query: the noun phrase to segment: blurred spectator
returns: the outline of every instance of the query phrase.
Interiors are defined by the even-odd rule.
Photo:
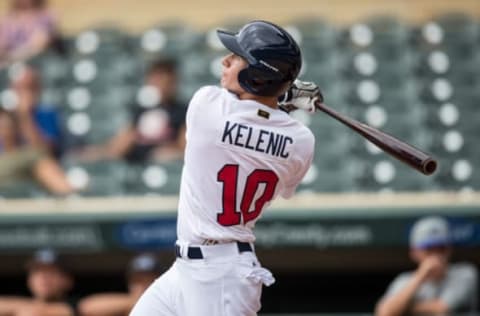
[[[10,8],[10,12],[0,20],[0,65],[4,65],[13,61],[24,60],[41,52],[47,48],[53,42],[56,35],[56,22],[46,7],[46,0],[11,0]]]
[[[162,270],[160,263],[153,255],[147,254],[141,254],[133,259],[130,263],[127,272],[128,293],[113,293],[95,294],[87,297],[80,301],[79,306],[79,312],[81,316],[127,316],[135,303],[142,294],[160,274]]]
[[[413,315],[425,314],[429,315],[460,314],[474,314],[477,306],[477,273],[475,268],[467,263],[449,263],[452,250],[451,235],[448,223],[444,218],[431,216],[421,219],[415,223],[410,234],[410,257],[418,266],[415,271],[401,274],[391,283],[385,295],[379,302],[376,308],[375,316],[396,316],[408,314]]]
[[[32,68],[24,68],[13,82],[12,87],[13,96],[16,101],[9,105],[3,104],[0,113],[0,186],[14,185],[16,179],[32,175],[52,193],[62,195],[71,193],[73,189],[68,182],[63,171],[55,159],[55,155],[59,153],[61,137],[59,117],[54,108],[40,102],[40,81],[37,73]]]
[[[25,297],[0,297],[0,316],[73,316],[76,307],[74,302],[68,300],[67,295],[70,290],[73,286],[73,279],[67,271],[57,255],[53,250],[47,249],[43,249],[36,252],[31,260],[27,264],[28,273],[27,280],[27,284],[32,296],[31,298]]]
[[[182,159],[185,145],[185,123],[186,107],[176,100],[178,75],[175,61],[167,59],[155,61],[148,69],[145,80],[145,85],[139,93],[138,104],[134,104],[131,124],[117,133],[106,146],[89,146],[81,153],[82,157],[89,160],[122,158],[131,163],[141,163],[149,160],[162,161]]]

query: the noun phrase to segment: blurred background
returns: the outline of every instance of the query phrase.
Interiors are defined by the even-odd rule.
[[[79,298],[98,291],[125,291],[124,273],[129,258],[142,251],[155,251],[165,268],[173,262],[177,196],[181,175],[185,111],[189,98],[202,85],[217,84],[221,75],[221,58],[226,52],[214,34],[217,28],[234,31],[251,19],[266,19],[284,26],[302,47],[304,62],[300,78],[315,82],[322,88],[328,106],[390,133],[436,156],[440,168],[433,176],[424,176],[395,161],[346,127],[324,115],[293,114],[312,129],[317,138],[315,160],[293,200],[275,202],[256,226],[258,256],[263,264],[275,273],[278,283],[263,292],[263,313],[333,313],[372,314],[376,303],[397,273],[415,268],[408,255],[408,234],[413,221],[425,215],[441,215],[448,219],[455,248],[452,260],[480,264],[480,146],[480,2],[476,0],[340,0],[254,1],[228,2],[216,0],[184,2],[144,0],[96,0],[0,1],[0,237],[0,295],[28,295],[25,279],[25,262],[37,248],[53,248],[63,256],[76,280],[72,295]]]

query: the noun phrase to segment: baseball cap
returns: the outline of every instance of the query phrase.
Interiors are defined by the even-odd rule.
[[[131,260],[129,264],[127,273],[130,275],[138,273],[159,273],[162,271],[162,267],[158,259],[154,255],[147,253],[141,254],[135,257]]]
[[[40,249],[34,252],[33,256],[31,258],[27,263],[27,269],[32,269],[37,267],[48,266],[55,266],[59,267],[63,269],[64,267],[63,263],[62,263],[58,254],[56,251],[50,248],[43,248],[45,249]]]
[[[447,221],[443,218],[438,216],[430,216],[428,217],[422,218],[415,223],[412,228],[410,234],[410,247],[418,249],[427,249],[433,247],[442,246],[446,246],[450,244],[451,240],[449,225]]]

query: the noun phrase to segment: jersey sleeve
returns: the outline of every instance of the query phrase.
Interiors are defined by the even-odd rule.
[[[209,99],[213,97],[214,93],[216,92],[218,93],[219,88],[214,86],[204,86],[198,90],[193,96],[190,101],[187,108],[186,119],[187,133],[189,128],[189,127],[196,126],[202,120],[201,116],[203,112],[206,115],[208,115],[208,107]]]
[[[474,311],[476,308],[477,274],[476,270],[472,265],[464,264],[459,266],[445,285],[441,293],[439,298],[447,305],[450,312],[460,312]]]
[[[296,189],[311,166],[313,160],[314,152],[315,140],[313,134],[308,130],[303,138],[300,145],[295,148],[299,157],[297,162],[298,166],[296,169],[295,175],[292,180],[287,183],[281,195],[283,198],[288,199],[292,197],[295,193]]]

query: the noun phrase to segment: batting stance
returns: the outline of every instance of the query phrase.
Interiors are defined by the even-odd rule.
[[[137,303],[130,315],[137,316],[166,316],[170,315],[193,316],[254,316],[260,308],[262,285],[270,286],[275,281],[271,273],[260,265],[256,257],[253,244],[255,237],[252,230],[263,209],[278,195],[290,198],[312,163],[315,138],[309,129],[288,115],[287,111],[298,108],[313,111],[315,101],[322,101],[323,97],[316,85],[295,80],[301,68],[301,53],[297,44],[285,30],[269,22],[255,21],[247,24],[236,34],[218,30],[218,36],[227,49],[231,51],[222,61],[223,69],[220,87],[208,86],[199,89],[190,101],[187,114],[187,141],[179,201],[176,251],[177,259],[171,268],[151,285]]]

